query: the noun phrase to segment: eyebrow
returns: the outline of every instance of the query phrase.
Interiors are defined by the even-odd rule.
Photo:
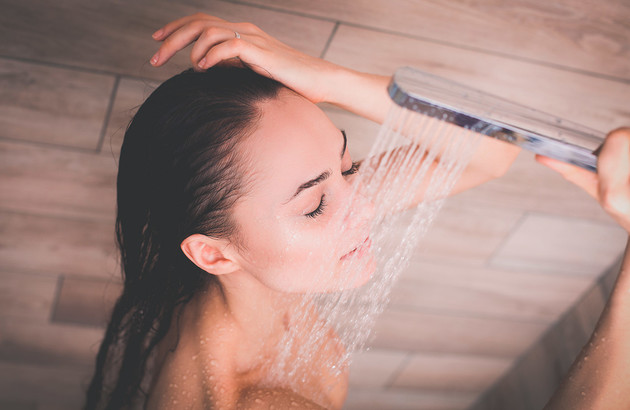
[[[330,177],[331,173],[330,171],[325,171],[316,177],[302,184],[298,187],[296,191],[291,198],[292,199],[299,195],[301,192],[318,184]],[[343,158],[347,147],[347,137],[345,131],[341,129],[341,133],[343,137],[343,144],[341,152],[340,157]]]

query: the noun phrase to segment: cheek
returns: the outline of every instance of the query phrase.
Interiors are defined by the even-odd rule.
[[[290,292],[298,292],[311,290],[324,280],[325,272],[330,272],[332,262],[336,260],[334,256],[336,243],[333,230],[329,225],[319,223],[317,220],[294,220],[290,222],[278,218],[275,224],[267,224],[261,225],[256,229],[250,229],[247,233],[247,249],[243,252],[244,268],[266,285],[275,289]]]

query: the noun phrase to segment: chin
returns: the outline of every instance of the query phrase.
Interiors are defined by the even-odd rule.
[[[335,290],[338,291],[349,290],[359,288],[365,285],[373,277],[377,267],[376,259],[370,249],[366,249],[362,254],[341,261],[337,276],[339,279]]]

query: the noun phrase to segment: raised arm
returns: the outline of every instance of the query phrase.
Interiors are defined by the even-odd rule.
[[[150,61],[155,67],[163,65],[177,52],[192,43],[190,58],[195,70],[203,70],[220,63],[231,62],[247,66],[258,73],[275,79],[315,103],[326,102],[379,123],[383,122],[392,103],[387,93],[388,77],[359,72],[300,52],[280,42],[251,23],[234,23],[209,15],[198,13],[168,23],[153,34],[153,38],[163,43]],[[519,151],[517,147],[489,138],[484,138],[465,171],[451,193],[457,193],[481,184],[504,174],[516,157]],[[422,201],[425,187],[420,187],[414,202]]]
[[[389,78],[382,76],[358,72],[306,54],[287,46],[250,23],[234,23],[212,16],[201,13],[197,13],[168,23],[153,34],[154,39],[162,42],[158,51],[151,60],[151,65],[160,66],[167,62],[174,54],[188,45],[194,43],[190,56],[193,67],[197,70],[203,70],[225,61],[235,59],[260,74],[273,78],[302,95],[314,103],[327,102],[382,124],[390,103],[386,91]]]
[[[611,295],[589,342],[578,356],[560,387],[545,408],[547,410],[625,409],[630,406],[630,306],[630,253],[627,246],[622,267]],[[579,186],[600,202],[603,207],[626,231],[630,232],[630,127],[610,132],[600,153],[598,161],[598,174],[591,173],[582,169],[543,157],[538,158],[540,162],[561,173],[565,178]]]

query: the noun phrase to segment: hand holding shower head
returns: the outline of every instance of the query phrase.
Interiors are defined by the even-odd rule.
[[[532,152],[576,165],[589,170],[596,170],[597,158],[595,152],[605,138],[601,133],[578,124],[572,123],[548,114],[437,76],[408,67],[402,67],[395,72],[388,89],[390,97],[398,105],[409,110],[431,117],[495,138],[517,145]]]

